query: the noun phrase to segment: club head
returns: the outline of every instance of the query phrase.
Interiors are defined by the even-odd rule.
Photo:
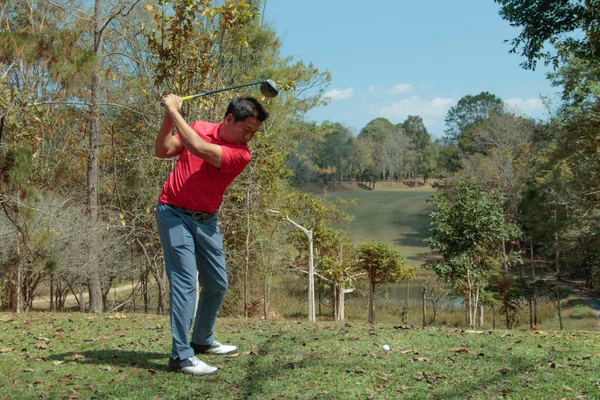
[[[264,96],[268,98],[273,98],[277,96],[278,94],[278,89],[277,85],[273,80],[269,79],[268,79],[262,83],[260,87],[260,90],[263,95]]]

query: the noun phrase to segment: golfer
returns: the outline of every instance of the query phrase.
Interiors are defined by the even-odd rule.
[[[215,374],[218,369],[199,360],[197,354],[230,354],[239,351],[236,346],[222,344],[214,340],[215,322],[221,308],[228,284],[222,238],[218,223],[218,212],[226,189],[251,161],[251,153],[247,145],[269,115],[258,101],[251,97],[234,99],[229,105],[222,122],[217,124],[198,120],[189,126],[179,112],[182,102],[180,97],[170,94],[163,98],[165,109],[163,121],[155,142],[155,155],[160,158],[179,156],[174,169],[165,183],[158,201],[156,220],[164,255],[168,278],[170,283],[170,314],[172,338],[171,356],[168,365],[169,369],[195,375]],[[197,310],[190,343],[189,334],[197,303]],[[197,281],[201,289],[199,298],[197,302]],[[174,126],[178,134],[171,133]]]

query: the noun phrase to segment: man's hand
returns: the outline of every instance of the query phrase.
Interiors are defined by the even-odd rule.
[[[167,95],[161,99],[165,106],[165,111],[169,113],[171,116],[174,112],[178,112],[181,108],[182,104],[182,99],[178,96],[173,94],[169,94]]]

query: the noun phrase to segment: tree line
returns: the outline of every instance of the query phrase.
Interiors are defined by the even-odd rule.
[[[282,94],[273,100],[263,99],[272,115],[252,144],[253,162],[228,191],[220,215],[230,275],[230,290],[223,312],[246,315],[267,314],[272,278],[281,265],[306,277],[311,256],[316,273],[329,289],[339,319],[344,294],[359,280],[367,279],[372,290],[379,283],[408,279],[414,271],[391,249],[374,242],[353,245],[343,232],[329,225],[348,218],[336,205],[297,190],[302,184],[318,182],[329,185],[350,180],[370,188],[381,181],[401,181],[415,185],[433,181],[441,190],[433,205],[449,214],[432,216],[433,232],[430,243],[443,257],[431,266],[442,278],[474,266],[481,279],[467,292],[476,307],[505,270],[521,264],[517,255],[549,263],[558,276],[583,278],[591,288],[598,285],[598,104],[595,25],[587,25],[594,7],[537,2],[538,7],[526,8],[523,1],[499,1],[503,18],[524,30],[512,43],[514,51],[526,57],[525,67],[533,68],[537,60],[547,60],[557,67],[548,79],[563,92],[561,103],[548,121],[535,121],[505,107],[503,101],[488,91],[463,97],[447,114],[445,137],[433,141],[419,116],[411,116],[397,125],[381,117],[370,122],[356,134],[337,122],[309,123],[304,117],[307,111],[328,101],[322,94],[332,78],[329,72],[280,54],[281,41],[260,15],[263,1],[158,0],[147,4],[135,0],[53,1],[28,0],[3,2],[0,6],[0,163],[0,302],[4,310],[29,310],[40,287],[50,291],[50,309],[64,309],[67,295],[74,294],[82,311],[112,311],[141,300],[147,311],[166,312],[166,283],[160,244],[154,225],[154,207],[162,185],[175,161],[159,161],[150,153],[162,114],[158,101],[164,93],[190,94],[270,78],[279,84]],[[480,199],[480,207],[500,207],[502,219],[490,221],[491,243],[480,248],[458,247],[462,253],[444,253],[445,240],[454,240],[441,228],[461,219],[451,211],[460,201],[460,193]],[[219,94],[184,103],[185,118],[220,121],[230,95]],[[112,285],[125,282],[135,282],[130,298],[117,304],[109,300]],[[555,27],[555,34],[527,25],[532,15]],[[575,40],[557,39],[575,27],[587,33]],[[389,271],[378,276],[375,265],[390,265]],[[546,42],[554,43],[555,53],[542,53]],[[311,232],[312,242],[291,221]],[[251,87],[240,92],[260,96]],[[89,305],[83,300],[83,291],[90,294]]]

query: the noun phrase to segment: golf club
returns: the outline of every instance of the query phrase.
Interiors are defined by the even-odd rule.
[[[275,98],[278,94],[278,88],[276,83],[270,79],[266,79],[268,80],[261,81],[229,87],[221,89],[210,91],[197,94],[181,97],[182,101],[193,99],[199,97],[217,93],[221,92],[235,89],[255,85],[260,85],[260,90],[263,95],[268,98]],[[161,101],[160,105],[164,107],[164,103]]]

